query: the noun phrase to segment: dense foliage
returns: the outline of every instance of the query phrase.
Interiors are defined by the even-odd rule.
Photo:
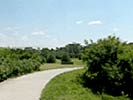
[[[103,93],[101,92],[109,93],[113,95],[126,95],[130,97],[133,97],[133,85],[132,87],[133,81],[133,50],[130,46],[125,43],[120,41],[119,38],[109,36],[108,38],[102,39],[101,39],[96,42],[91,41],[91,44],[88,44],[87,48],[85,50],[83,55],[83,59],[86,63],[86,67],[87,69],[84,75],[85,81],[85,85],[92,88],[96,92],[98,92]]]
[[[37,51],[35,50],[28,50],[16,49],[4,48],[0,48],[0,81],[2,81],[10,77],[18,76],[24,74],[29,73],[34,71],[38,71],[39,69],[40,64],[40,60],[41,60],[39,55]]]
[[[76,43],[71,43],[73,44],[69,44],[64,47],[62,47],[54,49],[43,48],[41,49],[34,49],[31,47],[25,47],[24,49],[16,48],[0,48],[0,81],[2,81],[10,77],[18,76],[21,75],[35,71],[38,71],[41,64],[46,63],[55,63],[56,61],[56,59],[58,59],[62,60],[62,64],[72,64],[70,57],[73,58],[78,58],[81,53],[82,47],[80,44]]]
[[[65,52],[66,53],[67,53],[70,58],[80,58],[81,56],[81,54],[83,50],[83,46],[78,43],[71,43],[73,44],[69,44],[64,47],[56,48],[56,57],[57,59],[61,59]]]
[[[63,64],[73,64],[73,63],[70,58],[68,54],[69,53],[65,53],[62,55],[61,62]]]
[[[48,63],[55,63],[56,61],[55,55],[51,53],[48,55],[47,62]]]

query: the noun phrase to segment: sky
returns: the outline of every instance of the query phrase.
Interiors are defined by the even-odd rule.
[[[133,42],[133,6],[133,0],[0,0],[0,47],[32,47],[41,47],[41,48],[45,47],[52,48],[64,46],[69,43],[71,43],[75,42],[83,44],[85,39],[86,40],[90,40],[90,39],[95,41],[101,38],[104,38],[110,35],[119,37],[122,41]]]

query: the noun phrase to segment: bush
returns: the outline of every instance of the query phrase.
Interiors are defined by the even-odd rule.
[[[133,96],[133,88],[131,84],[133,84],[133,51],[127,44],[120,41],[119,38],[109,36],[108,38],[101,40],[101,39],[96,42],[97,43],[91,42],[91,44],[85,50],[83,55],[83,59],[86,63],[87,69],[84,75],[86,77],[85,80],[87,86],[92,87],[95,92],[100,92],[100,93],[104,92],[109,93],[113,95],[121,95],[122,93],[127,94],[131,97]]]
[[[61,64],[73,64],[73,62],[71,62],[71,60],[68,54],[66,53],[65,52],[62,56],[61,60]]]
[[[51,54],[49,54],[47,59],[47,63],[55,63],[56,61],[55,55]]]
[[[19,49],[15,50],[15,49],[0,48],[0,81],[3,81],[10,77],[18,76],[21,75],[35,71],[38,71],[40,66],[41,61],[40,58],[39,54],[37,52],[33,51],[27,51]]]
[[[46,62],[46,58],[41,56],[41,62],[40,60],[41,64],[47,63]]]

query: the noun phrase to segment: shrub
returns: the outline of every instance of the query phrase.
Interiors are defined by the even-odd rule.
[[[49,54],[47,59],[47,63],[55,63],[56,61],[55,55],[51,54]]]
[[[41,56],[40,64],[41,63],[42,64],[46,63],[46,58]]]
[[[109,93],[113,95],[121,95],[121,93],[128,94],[131,98],[133,95],[133,89],[131,85],[132,83],[133,85],[133,50],[128,47],[126,43],[120,41],[119,38],[109,36],[109,37],[102,40],[101,39],[96,42],[97,43],[91,42],[91,44],[85,50],[83,55],[83,59],[86,63],[87,69],[84,75],[86,77],[85,80],[85,84],[88,86],[93,87],[93,89],[94,91],[102,93],[103,92]]]
[[[71,62],[71,60],[68,54],[66,53],[65,52],[62,56],[61,60],[61,64],[73,64],[73,62]]]
[[[19,49],[15,50],[15,49],[0,48],[0,81],[6,80],[7,78],[21,75],[35,71],[38,71],[40,66],[41,61],[40,58],[39,54],[37,52],[33,51],[27,51]]]

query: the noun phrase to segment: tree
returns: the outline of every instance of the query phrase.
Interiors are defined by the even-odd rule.
[[[61,59],[61,58],[64,53],[68,53],[69,57],[72,58],[80,58],[82,50],[83,50],[83,47],[78,43],[72,43],[70,44],[69,44],[64,47],[56,48],[56,57],[57,59]]]
[[[65,48],[61,47],[60,48],[56,48],[56,52],[55,50],[56,54],[56,58],[58,59],[61,59],[63,54],[66,52]]]
[[[41,54],[40,54],[42,59],[45,59],[47,61],[50,51],[48,48],[44,48],[41,50]]]
[[[51,53],[52,54],[49,54],[47,59],[47,63],[55,63],[56,61],[55,55]]]
[[[84,52],[83,57],[84,62],[86,62],[87,69],[85,73],[84,72],[85,79],[85,83],[86,85],[91,87],[96,91],[100,92],[100,93],[104,92],[109,93],[113,95],[122,95],[120,94],[124,92],[124,93],[129,95],[130,97],[133,96],[133,89],[131,89],[131,84],[133,84],[133,63],[132,65],[133,59],[133,50],[129,48],[129,46],[125,43],[120,41],[119,38],[118,38],[110,36],[107,38],[98,40],[97,42],[93,42],[92,40],[91,44],[89,44],[88,48],[86,48]]]
[[[65,46],[66,50],[66,52],[68,52],[70,57],[73,58],[79,58],[82,48],[82,46],[80,44],[76,43],[71,43],[73,44],[69,44]]]
[[[65,53],[62,55],[61,62],[63,64],[73,64],[73,62],[71,62],[71,60],[68,54],[69,53]]]
[[[16,76],[21,75],[35,71],[41,70],[40,69],[40,61],[41,63],[40,56],[40,52],[39,54],[38,50],[32,49],[23,49],[25,50],[21,49],[13,48],[12,49],[8,48],[0,48],[0,81],[2,81],[10,77],[12,77]]]

